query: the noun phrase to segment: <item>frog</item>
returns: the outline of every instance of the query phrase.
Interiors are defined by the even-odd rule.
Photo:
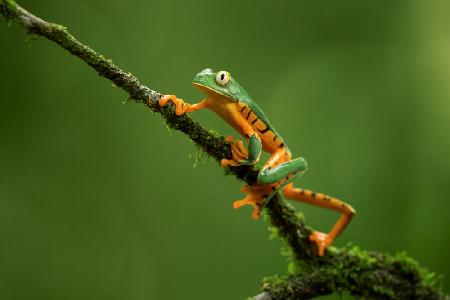
[[[206,68],[194,76],[192,84],[204,94],[205,98],[195,104],[190,104],[174,95],[164,95],[159,98],[158,103],[161,108],[171,102],[175,105],[175,114],[179,116],[206,108],[214,112],[230,125],[238,133],[246,140],[246,147],[242,140],[237,140],[231,135],[226,136],[225,141],[230,146],[231,157],[220,160],[221,166],[228,168],[246,165],[251,166],[258,163],[263,151],[269,153],[270,157],[263,165],[254,184],[245,186],[241,189],[247,195],[242,199],[233,202],[233,207],[237,209],[245,205],[253,206],[252,218],[256,220],[260,217],[262,208],[277,194],[282,192],[287,199],[322,207],[340,213],[340,217],[328,233],[313,231],[309,237],[310,241],[317,245],[317,256],[323,256],[327,248],[332,245],[335,238],[341,234],[355,215],[355,211],[353,207],[345,202],[334,197],[306,189],[294,187],[293,180],[304,173],[308,167],[306,161],[303,157],[293,158],[290,150],[282,137],[271,123],[263,111],[238,82],[228,71],[214,71],[210,68]]]

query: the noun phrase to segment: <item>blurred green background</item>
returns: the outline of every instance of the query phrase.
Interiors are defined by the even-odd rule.
[[[66,26],[74,35],[159,92],[176,94],[192,103],[203,96],[190,85],[193,75],[206,67],[229,70],[261,106],[297,156],[306,157],[310,170],[296,184],[345,199],[357,209],[358,215],[336,244],[343,245],[350,241],[367,249],[391,252],[405,251],[427,268],[445,275],[444,288],[449,292],[450,164],[450,1],[278,1],[253,3],[245,1],[123,1],[117,0],[23,1],[19,4],[39,16]],[[3,21],[0,30],[0,299],[242,299],[258,292],[261,278],[286,271],[286,260],[279,254],[282,241],[268,241],[267,225],[250,219],[250,207],[232,210],[232,201],[242,198],[241,182],[225,176],[216,163],[206,157],[194,168],[196,148],[182,133],[168,131],[159,116],[134,103],[123,103],[127,95],[47,39],[32,39],[16,24],[8,28]],[[296,209],[303,211],[310,226],[326,231],[339,217],[336,213],[295,203]],[[226,134],[235,133],[212,112],[202,111],[191,114],[205,126]]]

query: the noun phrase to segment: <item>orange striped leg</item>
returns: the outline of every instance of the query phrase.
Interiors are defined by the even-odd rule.
[[[262,169],[264,169],[267,167],[269,167],[269,169],[273,168],[278,165],[288,160],[289,160],[288,154],[286,152],[286,148],[282,147],[284,148],[280,148],[273,153],[272,154],[268,161],[263,165]]]
[[[166,105],[167,105],[168,101],[170,100],[174,103],[176,108],[175,111],[176,115],[179,116],[185,113],[187,113],[204,108],[208,107],[208,101],[205,99],[196,104],[190,104],[186,103],[181,99],[178,98],[174,95],[163,95],[159,100],[159,105],[162,107]]]
[[[280,148],[273,152],[270,158],[264,165],[260,172],[259,172],[257,180],[259,184],[272,184],[274,193],[292,181],[296,177],[301,174],[306,170],[306,163],[304,159],[300,157],[292,160],[290,152],[285,148]]]
[[[355,210],[348,204],[335,198],[319,193],[315,193],[309,190],[294,188],[292,182],[284,187],[284,193],[287,198],[326,208],[341,213],[341,217],[333,227],[331,231],[328,234],[316,231],[309,237],[311,241],[315,242],[317,246],[319,256],[323,256],[326,248],[331,245],[336,237],[344,230],[355,214]]]

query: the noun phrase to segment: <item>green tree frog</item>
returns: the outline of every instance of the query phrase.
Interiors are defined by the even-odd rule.
[[[321,193],[316,193],[310,190],[294,188],[292,181],[306,170],[307,165],[304,158],[294,158],[280,134],[274,128],[262,110],[236,80],[226,71],[215,72],[208,68],[195,75],[193,85],[206,95],[205,99],[196,104],[189,104],[173,95],[166,95],[160,98],[159,105],[164,106],[170,101],[174,102],[176,115],[180,115],[205,108],[212,110],[227,122],[240,134],[247,140],[247,150],[241,140],[235,141],[232,136],[227,136],[226,140],[231,146],[232,159],[223,159],[220,164],[225,167],[230,167],[242,165],[252,165],[258,162],[262,151],[270,153],[270,158],[263,166],[257,177],[257,182],[250,186],[246,186],[241,190],[246,193],[246,197],[233,203],[234,208],[238,208],[244,205],[251,205],[253,209],[252,218],[258,219],[264,202],[282,190],[286,198],[307,203],[339,212],[341,216],[328,234],[316,231],[309,237],[311,241],[316,243],[319,256],[323,256],[326,248],[331,245],[333,241],[345,228],[355,214],[355,210],[347,203]]]

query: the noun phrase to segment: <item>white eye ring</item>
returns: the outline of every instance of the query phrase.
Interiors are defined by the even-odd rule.
[[[218,71],[216,75],[216,80],[217,84],[221,85],[222,86],[226,86],[230,83],[231,79],[231,76],[229,72],[225,71]]]

